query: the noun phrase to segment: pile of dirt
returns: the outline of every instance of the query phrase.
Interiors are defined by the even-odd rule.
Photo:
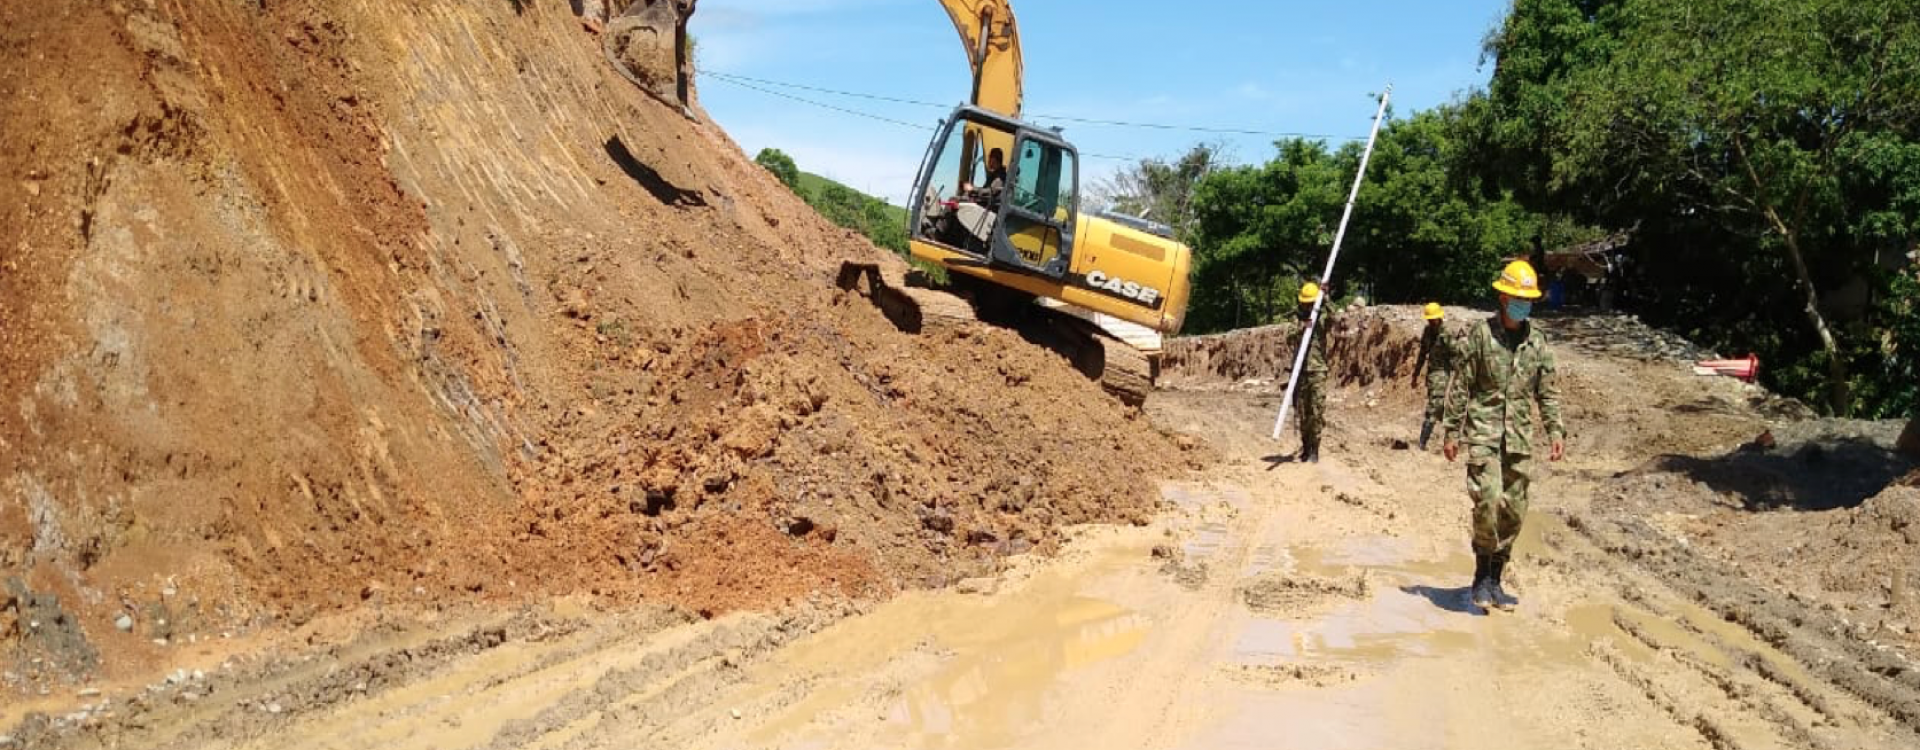
[[[1593,315],[1541,317],[1556,342],[1575,347],[1595,355],[1651,362],[1691,363],[1719,358],[1717,354],[1696,344],[1673,332],[1648,326],[1634,315]]]
[[[1763,431],[1770,420],[1793,421],[1811,418],[1812,412],[1802,404],[1778,396],[1759,386],[1723,377],[1694,377],[1688,356],[1697,350],[1682,338],[1620,315],[1590,319],[1568,316],[1536,319],[1558,359],[1558,382],[1570,449],[1580,454],[1628,457],[1627,468],[1656,455],[1718,455]],[[1426,397],[1424,384],[1415,384],[1411,377],[1425,323],[1420,307],[1387,305],[1344,310],[1335,316],[1330,331],[1329,363],[1333,382],[1329,420],[1332,425],[1358,414],[1401,414],[1416,427]],[[1162,386],[1183,390],[1226,390],[1268,394],[1283,393],[1299,340],[1298,325],[1277,325],[1168,341]],[[1485,324],[1489,312],[1448,307],[1446,328],[1456,336],[1469,326]]]
[[[1284,391],[1301,335],[1301,324],[1289,323],[1238,330],[1222,334],[1182,337],[1167,342],[1161,372],[1160,387],[1185,390],[1211,390]],[[1329,339],[1328,358],[1334,385],[1364,387],[1383,381],[1388,384],[1407,381],[1415,362],[1424,324],[1417,306],[1376,306],[1348,309],[1332,316],[1332,325],[1326,329]],[[1452,320],[1481,320],[1487,314],[1449,308]]]
[[[597,37],[562,5],[518,3],[184,3],[7,4],[1,11],[0,177],[0,486],[0,690],[43,691],[57,678],[135,674],[165,664],[182,644],[349,611],[395,612],[577,592],[662,601],[705,613],[776,604],[822,590],[860,597],[959,578],[1007,554],[1051,545],[1062,523],[1144,520],[1158,504],[1154,481],[1184,464],[1180,448],[1051,354],[986,327],[912,338],[830,283],[842,259],[899,261],[815,214],[711,125],[643,94],[606,65]]]
[[[1901,424],[1834,420],[1812,420],[1774,425],[1761,437],[1717,458],[1662,456],[1606,482],[1593,510],[1607,517],[1639,518],[1696,551],[1731,564],[1775,590],[1843,612],[1850,623],[1869,629],[1885,627],[1893,638],[1909,638],[1920,623],[1920,597],[1907,593],[1908,580],[1920,585],[1920,490],[1911,479],[1916,464],[1892,449]]]

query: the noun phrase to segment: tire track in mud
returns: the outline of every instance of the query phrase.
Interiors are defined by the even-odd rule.
[[[579,747],[606,733],[609,726],[625,727],[642,741],[651,740],[647,728],[663,726],[665,716],[689,702],[711,694],[738,680],[739,668],[752,655],[764,654],[784,644],[795,632],[809,629],[773,618],[748,616],[702,628],[665,643],[643,643],[636,651],[646,655],[636,660],[618,655],[598,654],[602,660],[619,659],[620,665],[600,673],[598,677],[559,696],[538,714],[505,723],[482,748],[505,750],[536,746]],[[511,697],[501,696],[488,702],[511,706]]]
[[[582,619],[530,613],[446,628],[428,635],[407,634],[395,628],[378,628],[354,642],[303,656],[239,667],[205,679],[172,679],[148,687],[144,692],[109,700],[100,721],[80,726],[59,726],[44,720],[23,726],[14,738],[27,748],[49,743],[74,748],[133,746],[156,748],[202,748],[248,743],[277,735],[286,725],[363,699],[404,689],[420,678],[467,663],[510,644],[565,643],[587,630]],[[662,628],[669,622],[664,613],[649,612],[628,623],[638,628]],[[511,679],[511,674],[495,674],[496,679]]]
[[[438,692],[442,694],[397,706],[374,703],[329,719],[334,725],[356,727],[345,747],[387,748],[490,748],[674,747],[656,737],[673,719],[713,703],[713,697],[741,680],[742,668],[796,639],[853,613],[851,606],[799,605],[778,614],[744,614],[672,628],[651,635],[606,627],[589,647],[540,659],[517,674]],[[395,741],[393,732],[367,731],[362,725],[394,728],[405,741]]]
[[[78,731],[28,727],[13,739],[23,746],[188,748],[216,750],[247,748],[327,749],[681,747],[683,742],[653,740],[677,718],[695,714],[741,677],[742,668],[797,638],[857,612],[849,603],[805,603],[776,614],[740,614],[704,622],[661,608],[592,618],[529,614],[454,628],[403,643],[364,643],[329,650],[329,658],[310,657],[255,667],[205,685],[191,684],[131,699],[137,710],[122,711],[101,724]],[[184,691],[199,691],[202,697],[181,699]]]
[[[1127,719],[1093,724],[1100,729],[1085,746],[1108,748],[1137,747],[1177,747],[1204,708],[1185,704],[1181,696],[1206,694],[1197,688],[1205,681],[1222,678],[1213,665],[1212,653],[1224,642],[1241,599],[1242,579],[1258,552],[1258,541],[1271,536],[1280,517],[1270,499],[1249,493],[1248,487],[1257,485],[1236,476],[1221,478],[1223,487],[1205,487],[1197,501],[1203,507],[1223,502],[1236,510],[1234,518],[1218,536],[1215,547],[1199,561],[1220,574],[1212,575],[1192,592],[1191,603],[1160,629],[1165,639],[1174,646],[1157,650],[1151,660],[1133,671],[1135,685],[1158,687],[1125,691],[1121,700],[1110,705],[1111,715]],[[1239,496],[1243,501],[1235,504],[1229,496]]]
[[[1681,669],[1664,671],[1664,679],[1655,678],[1640,670],[1631,674],[1619,663],[1608,664],[1630,681],[1643,686],[1656,681],[1669,685],[1686,682],[1694,683],[1693,692],[1717,693],[1732,705],[1714,703],[1695,711],[1691,723],[1714,746],[1746,750],[1762,746],[1764,737],[1787,741],[1798,747],[1824,748],[1805,725],[1768,697],[1759,694],[1752,683],[1734,671],[1716,666],[1699,654],[1681,645],[1667,642],[1636,621],[1616,611],[1612,619],[1613,624],[1631,637]],[[1671,693],[1665,691],[1657,701],[1671,714],[1684,711],[1678,702],[1669,704]]]
[[[1743,746],[1734,742],[1729,731],[1717,720],[1703,713],[1687,710],[1685,701],[1663,686],[1646,671],[1633,664],[1616,649],[1606,645],[1596,645],[1591,652],[1598,661],[1607,666],[1622,680],[1641,692],[1646,700],[1663,711],[1677,724],[1695,731],[1714,750],[1748,750]]]
[[[1847,748],[1815,731],[1821,724],[1839,731],[1890,732],[1906,742],[1920,741],[1920,674],[1897,656],[1851,637],[1831,616],[1792,600],[1771,595],[1718,562],[1690,552],[1639,518],[1596,518],[1578,513],[1569,515],[1567,525],[1594,546],[1602,563],[1644,575],[1689,606],[1755,641],[1748,648],[1702,626],[1678,607],[1621,584],[1619,599],[1647,617],[1664,619],[1726,665],[1713,664],[1683,644],[1669,643],[1642,624],[1615,612],[1615,625],[1639,643],[1668,656],[1736,703],[1748,703],[1777,729],[1782,739],[1796,746]],[[1716,745],[1736,742],[1718,724],[1712,733]],[[1795,718],[1787,706],[1796,705],[1815,717],[1812,723]],[[1619,658],[1603,660],[1631,683],[1638,680],[1622,671]]]

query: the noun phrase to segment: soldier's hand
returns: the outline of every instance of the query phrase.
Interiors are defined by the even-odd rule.
[[[1443,452],[1448,461],[1452,462],[1457,460],[1459,449],[1458,443],[1450,439],[1443,442]]]
[[[1553,462],[1559,462],[1565,457],[1565,445],[1563,440],[1556,439],[1552,441],[1550,449],[1549,459]]]

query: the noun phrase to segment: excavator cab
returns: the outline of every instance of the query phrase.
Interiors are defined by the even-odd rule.
[[[964,254],[979,263],[1007,267],[1056,279],[1065,277],[1071,264],[1078,205],[1078,154],[1059,134],[974,107],[963,105],[946,121],[931,143],[917,182],[911,227],[914,239]],[[1007,173],[1003,183],[993,184],[987,174],[987,153],[1002,151]]]

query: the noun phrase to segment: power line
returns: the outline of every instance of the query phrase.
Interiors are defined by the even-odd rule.
[[[924,132],[932,132],[934,128],[867,112],[839,106],[758,86],[747,82],[755,79],[708,72],[718,80],[752,90],[844,114],[896,125]],[[1080,152],[1080,156],[1087,158],[1134,162],[1143,158],[1135,156]],[[733,80],[740,77],[745,80]]]
[[[1203,126],[1131,121],[1048,114],[1027,114],[1028,119],[1059,121],[1101,126],[1222,134],[1346,141],[1360,141],[1363,137],[1264,130],[1246,128]],[[748,82],[770,86],[878,101],[940,109],[950,109],[951,105],[922,100],[845,90],[708,70],[703,72],[743,86]]]
[[[839,90],[741,75],[706,70],[701,73],[719,77],[780,87],[879,101],[934,108],[943,110],[951,109],[952,105],[912,99]]]
[[[1109,120],[1058,115],[1037,114],[1030,116],[1034,119],[1039,119],[1105,126],[1221,134],[1277,137],[1316,140],[1364,140],[1356,137],[1346,137],[1322,134],[1297,133],[1200,126],[1191,126]]]
[[[850,115],[902,126],[923,131],[931,131],[931,127],[826,103],[754,85],[727,75],[710,73],[718,80],[771,95]]]

